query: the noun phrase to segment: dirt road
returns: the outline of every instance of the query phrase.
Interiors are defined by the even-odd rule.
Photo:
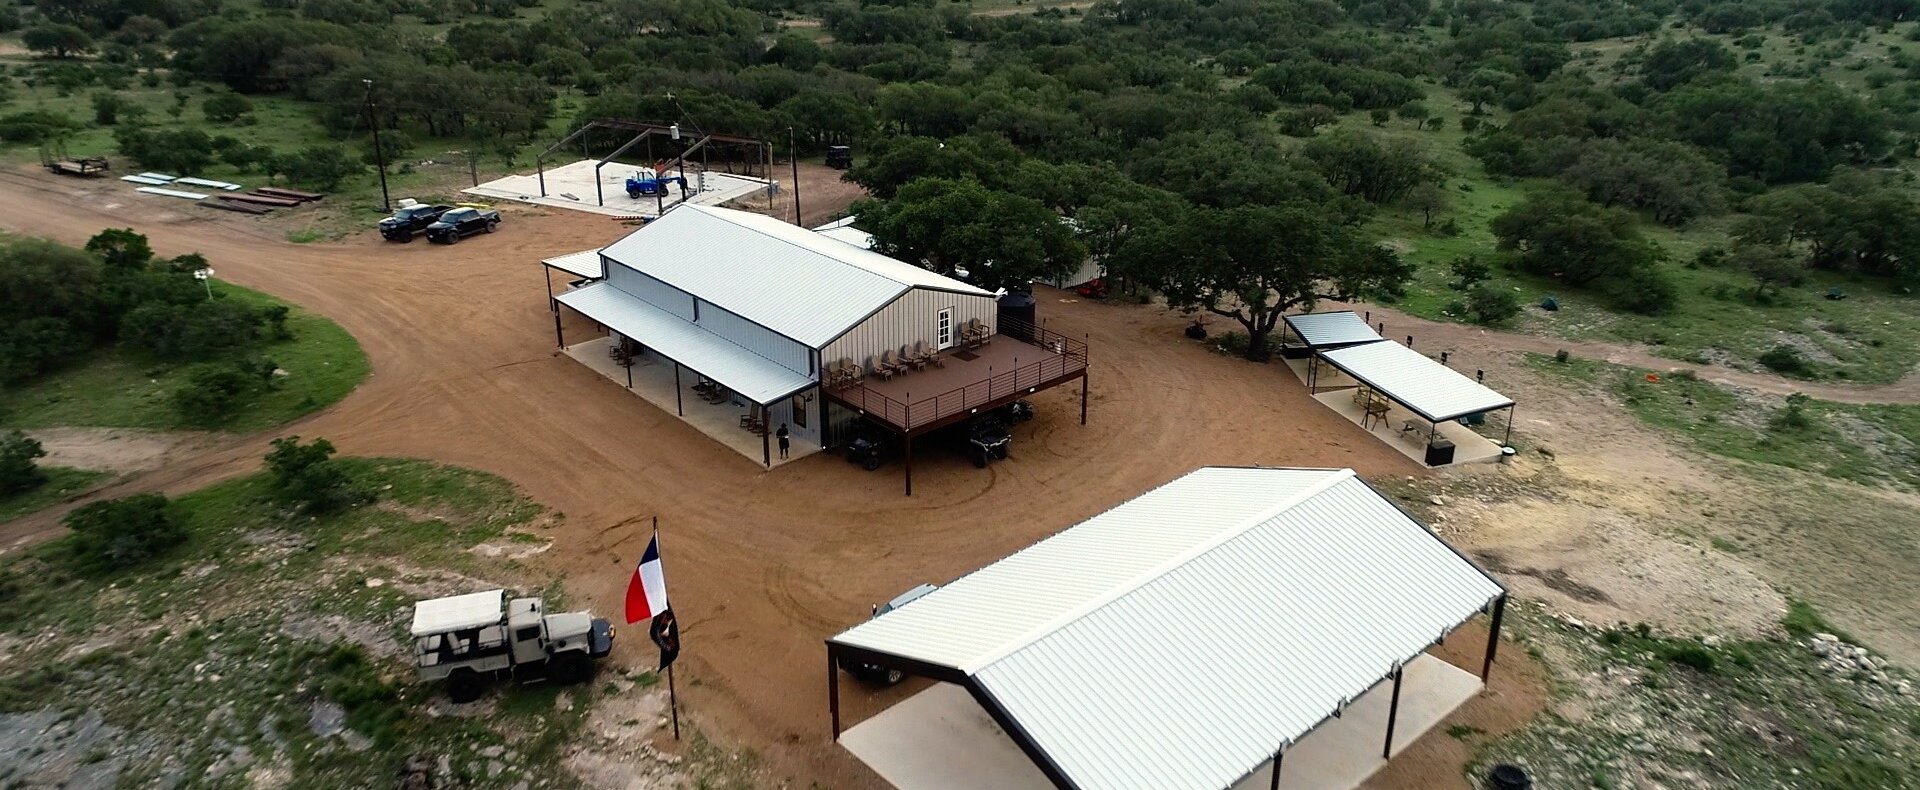
[[[259,223],[117,188],[11,172],[0,176],[0,227],[77,244],[104,227],[133,227],[162,254],[205,253],[223,279],[278,295],[336,320],[362,342],[374,371],[363,386],[336,406],[271,434],[219,439],[163,467],[104,490],[102,496],[157,489],[178,493],[257,469],[268,439],[285,434],[328,437],[347,454],[419,457],[500,473],[564,516],[544,561],[566,578],[576,601],[617,612],[629,566],[643,547],[647,517],[657,515],[685,640],[680,689],[696,721],[724,742],[750,747],[764,759],[764,783],[873,788],[879,781],[828,742],[822,640],[865,616],[868,605],[921,581],[948,580],[1202,464],[1350,466],[1371,477],[1415,473],[1414,464],[1314,402],[1282,375],[1215,354],[1179,338],[1182,321],[1163,312],[1043,297],[1040,311],[1057,331],[1089,336],[1092,395],[1090,425],[1077,425],[1076,392],[1053,391],[1038,399],[1038,419],[1019,428],[1015,459],[980,472],[958,458],[917,463],[915,497],[901,497],[897,470],[869,474],[826,454],[767,472],[555,351],[538,259],[610,242],[628,229],[599,216],[507,206],[503,231],[452,247],[384,244],[373,238],[329,246],[287,244]],[[54,534],[59,511],[6,525],[0,546]],[[908,692],[897,690],[847,702],[854,721]],[[618,660],[645,667],[654,656],[631,636]]]

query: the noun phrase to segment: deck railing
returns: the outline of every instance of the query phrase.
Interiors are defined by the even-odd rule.
[[[1085,369],[1088,356],[1087,344],[1022,320],[1000,317],[998,338],[1035,346],[1050,353],[1039,360],[1005,370],[993,370],[986,378],[934,395],[904,402],[859,385],[832,392],[832,396],[843,403],[908,431],[1060,379]]]

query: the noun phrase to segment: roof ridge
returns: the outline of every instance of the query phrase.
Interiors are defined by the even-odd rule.
[[[1034,644],[1044,637],[1138,590],[1149,582],[1250,531],[1255,527],[1326,491],[1339,483],[1359,477],[1352,468],[1326,470],[1326,477],[1243,520],[1233,528],[1227,529],[1135,575],[1132,579],[1078,605],[1031,629],[1025,634],[956,668],[968,675],[973,675],[997,662]],[[1157,490],[1187,476],[1183,476],[1152,490]],[[1151,490],[1134,499],[1152,494]],[[1202,470],[1222,467],[1203,467]]]
[[[847,261],[836,255],[818,250],[751,225],[738,221],[712,211],[718,207],[691,205],[682,207],[700,209],[701,213],[781,243],[797,248],[832,261],[838,264],[902,286],[901,294],[917,285],[906,281],[887,275],[873,269]],[[778,222],[772,218],[764,215],[730,209],[724,211],[758,217]],[[817,232],[798,226],[787,226],[785,222],[780,222],[781,227],[792,227],[809,235]],[[854,250],[859,248],[839,242],[835,242]],[[864,253],[879,255],[867,250],[859,250]]]

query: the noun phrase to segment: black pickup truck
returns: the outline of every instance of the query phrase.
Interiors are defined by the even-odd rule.
[[[425,234],[429,241],[446,244],[455,244],[463,237],[477,233],[493,233],[500,223],[500,215],[497,211],[468,208],[455,208],[445,213],[437,220],[425,228]]]
[[[415,235],[425,230],[453,208],[452,206],[417,204],[400,208],[391,216],[380,220],[379,225],[380,234],[387,240],[404,243],[412,241]]]

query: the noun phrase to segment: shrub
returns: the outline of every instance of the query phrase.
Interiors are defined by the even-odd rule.
[[[216,425],[226,422],[237,412],[249,405],[262,393],[270,387],[273,365],[271,361],[251,361],[198,365],[189,370],[184,381],[172,394],[172,405],[184,420],[198,425]],[[266,373],[260,372],[264,364]]]
[[[118,94],[106,91],[91,94],[90,100],[94,113],[95,123],[102,126],[109,126],[117,123],[119,113],[126,103]]]
[[[265,459],[282,499],[312,512],[335,512],[373,499],[371,492],[356,483],[340,463],[332,459],[335,449],[326,439],[317,439],[306,445],[301,444],[297,435],[273,440],[271,450]]]
[[[1248,346],[1248,337],[1245,333],[1236,331],[1229,331],[1216,336],[1214,344],[1220,351],[1238,356],[1244,356]]]
[[[1491,274],[1491,268],[1474,255],[1467,255],[1456,259],[1449,265],[1449,269],[1456,279],[1448,286],[1454,290],[1465,291],[1488,279]]]
[[[1466,311],[1474,322],[1483,325],[1493,325],[1503,323],[1518,315],[1522,309],[1521,301],[1509,290],[1487,283],[1479,283],[1470,290],[1465,301]]]
[[[237,93],[222,93],[205,99],[202,106],[203,115],[210,121],[220,123],[230,123],[253,111],[253,103]]]
[[[1668,662],[1685,666],[1700,672],[1707,673],[1713,672],[1717,662],[1713,653],[1702,645],[1687,643],[1665,645],[1660,651],[1660,657]]]
[[[1817,372],[1810,361],[1805,358],[1798,350],[1790,346],[1782,344],[1775,346],[1759,356],[1757,362],[1779,374],[1796,378],[1817,378]]]
[[[205,359],[220,353],[247,347],[259,339],[263,325],[269,321],[262,310],[240,302],[228,300],[213,300],[182,304],[150,302],[130,310],[123,320],[120,334],[122,338],[161,358],[188,360]]]
[[[1772,429],[1778,431],[1794,431],[1803,430],[1811,426],[1812,420],[1806,409],[1811,399],[1802,393],[1793,393],[1786,398],[1785,406],[1772,419],[1769,424]]]
[[[40,443],[18,430],[14,430],[0,437],[0,496],[12,494],[32,489],[45,482],[46,476],[36,465],[35,460],[45,456],[46,452]]]
[[[84,569],[99,571],[118,571],[144,563],[185,542],[188,535],[170,511],[168,499],[160,494],[148,493],[124,498],[91,503],[71,512],[63,522],[72,531],[66,542],[72,559]]]

